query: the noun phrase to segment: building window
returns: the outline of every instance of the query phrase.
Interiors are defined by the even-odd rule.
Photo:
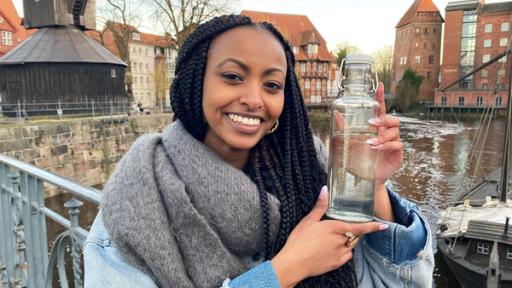
[[[509,30],[509,22],[505,22],[501,23],[501,32],[508,32]]]
[[[484,48],[490,48],[492,45],[492,40],[490,39],[485,39],[483,45]]]
[[[431,44],[431,48],[434,49],[435,49],[436,46],[434,42]]]
[[[415,63],[419,64],[421,61],[421,56],[415,56]]]
[[[505,63],[507,59],[507,56],[504,56],[497,61],[500,63]]]
[[[499,96],[496,98],[495,105],[496,103],[496,107],[501,107],[502,105],[502,98],[503,97]]]
[[[417,43],[416,41],[415,46],[418,47],[419,45],[418,41]]]
[[[428,28],[425,28],[424,31],[425,34],[428,34]]]
[[[400,65],[403,65],[404,63],[404,62],[403,59],[404,61],[403,57],[400,57]]]
[[[111,74],[111,78],[116,78],[116,70],[115,69],[112,69],[110,70]]]
[[[489,254],[489,243],[479,242],[477,244],[477,253],[487,255]]]
[[[446,96],[442,96],[441,101],[441,106],[446,106],[447,104],[447,97]]]
[[[300,62],[300,69],[301,73],[304,73],[306,69],[306,63],[304,62]]]
[[[458,106],[462,107],[464,106],[465,98],[464,96],[459,96],[458,101]]]
[[[150,79],[149,75],[146,79],[146,83],[149,84],[150,84]]]
[[[137,78],[139,77],[134,77],[133,79],[133,83],[136,84],[137,84]]]
[[[311,80],[307,79],[305,81],[305,89],[309,89],[310,87],[310,81]]]
[[[316,81],[316,85],[317,93],[320,89],[321,91],[321,81],[319,80]]]
[[[512,248],[508,248],[507,251],[506,258],[510,260],[512,260]]]
[[[416,33],[420,33],[420,29],[416,29]]]
[[[132,39],[135,40],[140,40],[140,33],[136,32],[132,32]]]
[[[482,90],[487,90],[488,88],[488,84],[487,83],[483,83],[481,86],[482,88]]]
[[[316,44],[308,44],[307,48],[308,54],[317,54],[318,52],[318,45]]]
[[[298,53],[298,47],[294,46],[292,48],[293,53],[296,54]]]
[[[436,31],[436,28],[433,28],[433,32],[435,35]]]
[[[505,69],[499,69],[498,72],[498,76],[505,76]]]
[[[488,76],[488,70],[486,69],[482,69],[481,72],[481,77],[483,78],[487,78]]]
[[[490,54],[487,54],[483,55],[482,59],[483,63],[485,63],[489,62],[490,58]]]
[[[146,70],[149,70],[149,63],[147,63],[145,64]]]
[[[500,47],[504,47],[508,45],[508,38],[501,38],[500,41]]]
[[[322,63],[318,62],[317,65],[317,72],[321,73],[322,71]]]
[[[429,55],[428,59],[428,63],[431,64],[435,63],[434,62],[434,55]]]
[[[431,73],[432,74],[429,70],[427,73],[427,79],[431,79],[431,75],[432,77]]]
[[[5,45],[12,45],[12,33],[8,31],[2,31],[2,44]]]
[[[484,27],[484,32],[487,33],[491,33],[493,29],[493,25],[491,24],[485,24]]]
[[[476,106],[480,107],[481,105],[482,107],[483,102],[483,98],[482,96],[479,96],[477,97]]]

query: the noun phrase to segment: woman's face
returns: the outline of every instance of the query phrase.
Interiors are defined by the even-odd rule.
[[[278,40],[268,31],[255,27],[244,26],[232,29],[220,35],[212,41],[210,46],[204,80],[202,105],[204,114],[209,127],[206,136],[205,142],[221,145],[223,149],[247,150],[255,146],[267,133],[278,119],[283,109],[284,101],[284,90],[287,66],[284,50]]]

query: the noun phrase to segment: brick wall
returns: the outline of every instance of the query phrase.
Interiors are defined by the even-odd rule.
[[[98,119],[59,121],[59,123],[7,125],[0,126],[0,152],[7,155],[29,163],[84,184],[92,186],[102,184],[106,181],[115,166],[137,137],[144,133],[161,132],[170,122],[171,117],[168,113],[160,115],[149,115],[141,117],[134,117],[112,123],[110,118]],[[56,191],[49,190],[49,194],[55,194]]]

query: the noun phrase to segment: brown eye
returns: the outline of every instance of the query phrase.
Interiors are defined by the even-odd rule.
[[[264,85],[265,87],[270,89],[273,90],[281,90],[282,86],[280,83],[272,81],[268,82],[267,81]]]
[[[223,73],[222,72],[221,77],[229,81],[234,82],[241,82],[242,80],[241,76],[235,73]]]

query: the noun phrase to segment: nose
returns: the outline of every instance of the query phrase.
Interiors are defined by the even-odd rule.
[[[250,83],[247,87],[243,94],[239,99],[240,103],[246,106],[251,110],[257,110],[262,108],[263,106],[262,93],[263,93],[261,85],[259,85],[255,83]]]

